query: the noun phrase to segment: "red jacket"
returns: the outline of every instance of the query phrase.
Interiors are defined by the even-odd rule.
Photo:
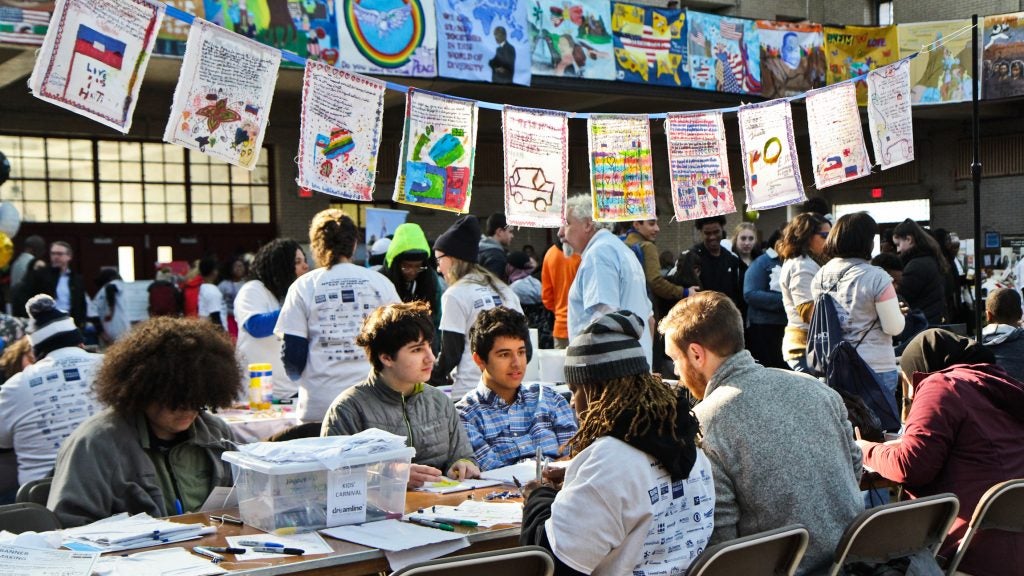
[[[929,374],[914,374],[915,392],[902,441],[891,445],[875,444],[865,448],[864,464],[873,468],[885,477],[904,484],[907,492],[914,498],[949,492],[956,494],[960,503],[959,514],[938,554],[951,559],[982,494],[998,482],[1024,477],[1024,383],[1013,379],[1001,368],[992,364],[957,365]],[[976,576],[1024,575],[1024,535],[995,531],[980,532],[971,542],[969,551],[958,569]]]

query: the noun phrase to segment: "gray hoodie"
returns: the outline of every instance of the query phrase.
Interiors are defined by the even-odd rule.
[[[1002,324],[990,324],[984,327],[982,335],[984,345],[992,351],[996,358],[996,364],[1005,369],[1010,376],[1017,380],[1024,382],[1024,328]]]

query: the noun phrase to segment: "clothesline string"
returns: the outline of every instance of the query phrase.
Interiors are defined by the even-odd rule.
[[[894,63],[911,60],[924,52],[931,52],[945,45],[945,43],[974,28],[972,23],[954,32],[927,45],[923,45],[921,49],[898,60]],[[196,16],[164,2],[166,15],[190,25],[194,22]],[[286,50],[279,50],[284,60],[304,67],[308,59]],[[681,112],[688,114],[694,114],[718,112],[723,114],[737,112],[740,106],[720,108]],[[458,99],[475,101],[479,108],[500,111],[504,108],[503,104],[465,98]],[[386,89],[408,94],[410,87],[390,81],[385,81]],[[594,115],[599,115],[604,113],[567,112],[569,118],[587,119]],[[863,74],[829,85],[834,86],[841,84],[861,81],[866,79],[867,74]],[[645,114],[649,119],[667,119],[668,112]],[[806,92],[783,98],[791,102],[806,98]]]

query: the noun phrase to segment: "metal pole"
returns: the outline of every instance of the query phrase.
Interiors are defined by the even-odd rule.
[[[983,241],[981,227],[981,173],[980,140],[979,98],[980,80],[979,71],[980,37],[978,23],[978,14],[972,15],[973,36],[972,79],[973,84],[972,97],[972,162],[971,169],[973,185],[973,195],[974,259],[975,263],[974,284],[974,304],[975,334],[978,342],[982,342],[983,313],[982,296],[982,245]]]

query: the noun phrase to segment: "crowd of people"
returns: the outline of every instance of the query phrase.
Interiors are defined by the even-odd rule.
[[[418,224],[409,222],[374,244],[375,268],[354,263],[359,231],[352,219],[336,208],[317,213],[308,228],[313,270],[299,242],[285,238],[269,242],[252,258],[229,260],[223,280],[215,260],[203,259],[180,285],[164,275],[150,286],[150,321],[124,323],[124,281],[109,271],[90,303],[70,266],[71,247],[53,242],[47,263],[36,239],[28,238],[12,295],[24,296],[28,323],[15,319],[0,364],[7,380],[0,389],[0,447],[15,450],[19,485],[52,476],[48,505],[67,527],[125,512],[170,515],[197,510],[214,487],[232,485],[231,470],[219,457],[236,445],[232,431],[215,413],[242,400],[243,365],[271,363],[274,399],[294,403],[302,434],[348,435],[373,427],[400,435],[415,449],[408,485],[467,478],[541,454],[549,458],[573,457],[570,464],[524,486],[523,543],[547,547],[556,559],[556,575],[682,572],[709,545],[799,522],[811,537],[799,574],[822,573],[847,525],[866,506],[860,483],[865,465],[905,487],[911,498],[953,491],[962,505],[941,554],[951,556],[982,493],[999,481],[1024,477],[1024,364],[1021,296],[1015,289],[995,290],[986,298],[986,327],[980,344],[940,328],[956,319],[957,266],[947,257],[946,240],[907,220],[892,229],[891,246],[899,256],[873,255],[880,228],[866,212],[834,217],[814,201],[762,244],[756,226],[743,222],[728,239],[723,216],[695,221],[696,244],[673,259],[657,249],[658,220],[623,223],[617,229],[593,219],[590,197],[570,197],[557,242],[539,258],[531,251],[510,251],[513,233],[500,213],[481,224],[474,215],[461,216],[431,244]],[[861,440],[851,423],[849,401],[815,371],[806,354],[816,302],[826,293],[834,300],[843,340],[853,345],[880,391],[905,407],[900,441],[883,443]],[[976,541],[961,568],[977,576],[1006,573],[1005,565],[1024,566],[1024,539],[1010,535]],[[540,347],[563,349],[568,401],[548,384],[526,381],[526,367],[535,352],[529,329],[541,331]],[[92,321],[108,346],[103,354],[86,351],[83,330]]]

